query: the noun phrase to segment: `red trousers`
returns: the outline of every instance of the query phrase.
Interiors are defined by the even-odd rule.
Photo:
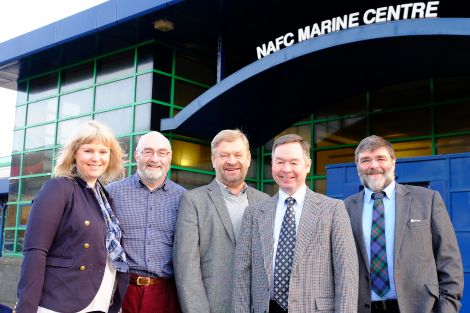
[[[169,280],[156,285],[140,286],[129,284],[124,300],[122,309],[122,313],[179,313],[181,312],[177,296],[176,288],[174,280]]]

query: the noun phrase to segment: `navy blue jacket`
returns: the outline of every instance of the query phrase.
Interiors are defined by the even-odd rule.
[[[24,256],[18,288],[18,296],[17,313],[37,312],[38,305],[55,311],[67,313],[80,311],[92,301],[98,290],[102,281],[107,259],[107,252],[105,245],[106,225],[99,206],[92,189],[86,187],[86,182],[79,178],[72,179],[61,177],[47,181],[34,199],[27,226],[24,242]],[[113,305],[108,312],[118,312],[124,297],[129,278],[128,274],[117,272],[116,278],[118,285],[113,297]],[[108,197],[111,207],[114,211],[113,200]]]

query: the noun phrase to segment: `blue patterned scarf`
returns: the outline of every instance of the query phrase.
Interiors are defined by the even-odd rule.
[[[102,214],[107,226],[107,232],[105,240],[105,244],[111,261],[115,269],[120,272],[128,272],[129,269],[125,253],[120,243],[120,240],[122,235],[118,220],[112,210],[100,184],[98,181],[93,189],[95,196],[101,208]]]

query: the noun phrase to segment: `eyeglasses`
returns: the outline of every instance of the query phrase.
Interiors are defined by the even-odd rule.
[[[171,151],[165,150],[159,150],[155,151],[152,149],[145,149],[141,151],[141,155],[144,157],[148,158],[153,157],[156,153],[158,157],[162,158],[166,158],[170,156],[171,155]]]

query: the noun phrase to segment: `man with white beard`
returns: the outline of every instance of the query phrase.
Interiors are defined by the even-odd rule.
[[[420,313],[439,312],[454,313],[460,311],[463,288],[463,270],[461,256],[454,231],[441,195],[437,192],[426,188],[400,184],[395,182],[395,153],[391,144],[386,139],[373,135],[361,140],[355,152],[355,159],[359,176],[365,190],[346,199],[345,204],[351,220],[359,263],[358,313],[398,313]]]
[[[124,300],[122,309],[123,313],[143,313],[164,312],[175,313],[180,312],[180,308],[175,287],[172,252],[176,220],[181,197],[186,190],[166,177],[170,167],[172,155],[171,145],[167,138],[158,132],[152,131],[141,137],[136,148],[134,155],[137,165],[137,173],[122,180],[106,186],[115,203],[117,214],[123,234],[123,247],[127,254],[130,272],[130,283]]]

